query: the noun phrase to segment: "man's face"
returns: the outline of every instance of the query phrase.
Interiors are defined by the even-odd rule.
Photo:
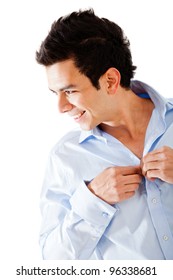
[[[65,61],[56,63],[50,66],[46,66],[46,70],[48,81],[48,85],[50,90],[57,94],[58,100],[58,108],[61,113],[67,113],[71,117],[79,124],[82,129],[86,130],[90,130],[92,129],[104,121],[106,117],[106,107],[107,97],[106,90],[101,80],[101,88],[98,90],[94,87],[90,81],[85,75],[81,74],[75,66],[72,60],[67,60]]]

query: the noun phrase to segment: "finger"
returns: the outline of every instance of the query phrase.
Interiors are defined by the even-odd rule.
[[[143,163],[144,164],[148,162],[158,161],[166,159],[166,157],[164,153],[160,152],[158,153],[150,154],[150,153],[145,156],[142,161]]]
[[[161,174],[160,170],[150,170],[146,172],[146,175],[147,179],[152,180],[157,179],[155,178],[163,179],[161,178]]]
[[[123,183],[118,186],[115,187],[116,191],[118,191],[119,194],[122,194],[127,192],[136,191],[139,187],[141,180],[140,181],[132,183],[128,182],[123,184]]]
[[[129,191],[125,193],[123,193],[123,194],[119,196],[119,200],[118,201],[120,202],[124,200],[126,200],[134,196],[135,195],[135,191]]]
[[[125,195],[125,199],[128,199],[134,196],[135,195],[135,191],[128,191],[130,192],[126,192]]]
[[[124,190],[125,194],[127,192],[132,192],[136,191],[139,187],[139,183],[133,183],[135,184],[130,184],[125,186]]]
[[[137,174],[132,174],[134,175],[129,175],[123,176],[123,182],[121,182],[125,184],[123,185],[128,185],[136,183],[139,184],[142,180],[143,177],[141,175]]]
[[[122,169],[122,175],[125,176],[137,174],[142,174],[141,166],[139,165],[137,166],[133,166],[121,167]]]
[[[144,163],[150,161],[155,161],[163,159],[166,159],[166,155],[171,149],[170,147],[164,146],[160,148],[148,153],[148,154],[143,157],[142,162]]]
[[[143,165],[142,169],[143,173],[145,173],[149,170],[157,169],[161,169],[162,167],[162,162],[156,161],[151,161],[153,162],[148,162]]]

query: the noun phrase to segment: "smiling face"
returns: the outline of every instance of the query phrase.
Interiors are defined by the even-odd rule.
[[[61,113],[67,113],[71,117],[79,124],[82,129],[86,130],[90,130],[92,129],[104,121],[108,121],[110,112],[109,111],[110,98],[107,89],[108,85],[103,75],[99,80],[100,84],[100,89],[98,90],[93,86],[89,79],[85,75],[81,74],[75,66],[72,60],[67,60],[65,61],[56,63],[50,66],[47,66],[46,69],[49,89],[57,94],[58,100],[58,108]]]

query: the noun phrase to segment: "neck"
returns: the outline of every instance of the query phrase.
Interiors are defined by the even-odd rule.
[[[112,114],[107,122],[102,123],[100,126],[101,129],[119,139],[119,138],[128,136],[135,139],[140,134],[145,132],[149,122],[154,106],[154,105],[150,99],[144,99],[139,97],[130,90],[123,90],[117,94],[116,98],[116,102],[112,103],[112,110],[110,110]]]

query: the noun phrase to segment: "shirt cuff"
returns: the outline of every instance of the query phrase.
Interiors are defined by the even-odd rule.
[[[90,223],[94,225],[94,226],[103,227],[105,228],[109,224],[117,210],[116,208],[110,205],[93,194],[83,182],[77,189],[74,193],[70,200],[71,205],[74,212],[83,219]]]

